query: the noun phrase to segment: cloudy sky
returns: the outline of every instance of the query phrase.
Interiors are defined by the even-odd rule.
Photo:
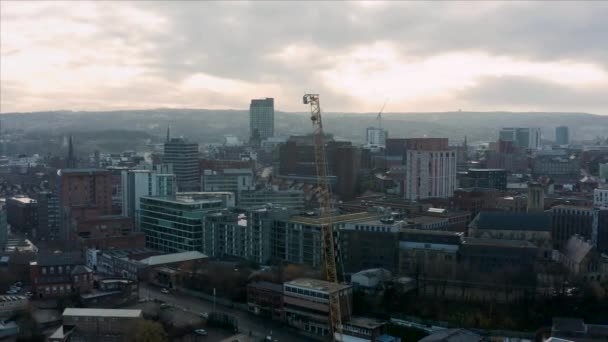
[[[4,1],[0,3],[0,111],[144,109],[166,107],[209,108],[247,108],[250,98],[275,97],[278,110],[302,111],[301,95],[307,92],[319,92],[325,111],[377,111],[388,98],[387,111],[448,111],[452,110],[575,111],[608,114],[608,1],[581,2],[550,1],[526,2],[379,2],[375,1],[355,2],[150,2],[98,1],[92,2]]]

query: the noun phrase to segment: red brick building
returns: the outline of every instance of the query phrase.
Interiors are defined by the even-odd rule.
[[[262,281],[247,284],[247,294],[248,310],[253,313],[261,316],[270,317],[275,320],[284,321],[283,300],[283,285]]]
[[[84,265],[84,262],[80,253],[55,253],[51,254],[40,254],[37,258],[37,260],[30,263],[30,276],[31,292],[38,298],[54,298],[67,297],[73,294],[86,293],[90,291],[93,287],[93,271]]]

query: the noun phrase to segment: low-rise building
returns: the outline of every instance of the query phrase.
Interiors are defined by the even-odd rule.
[[[29,303],[29,301],[27,297],[19,295],[0,295],[0,319],[10,317],[14,315],[14,314],[18,312],[27,310]]]
[[[573,275],[581,277],[587,280],[595,280],[600,281],[607,277],[608,274],[602,274],[601,261],[601,257],[594,246],[590,242],[579,236],[575,235],[569,239],[562,251],[562,262]]]
[[[556,341],[574,341],[597,342],[608,340],[608,325],[597,325],[585,323],[583,319],[577,318],[557,318],[553,318],[553,323],[551,329],[551,337]]]
[[[286,320],[287,324],[312,336],[319,338],[330,338],[330,326],[329,317],[330,303],[329,305],[330,296],[337,296],[340,303],[342,322],[348,321],[352,314],[353,303],[352,302],[352,287],[348,285],[333,283],[321,280],[301,278],[288,282],[284,283],[284,305]]]
[[[137,303],[139,296],[139,287],[137,281],[126,279],[103,279],[98,281],[99,286],[98,289],[91,291],[91,293],[81,294],[80,301],[85,307],[103,307],[108,308]]]
[[[39,255],[35,261],[30,262],[30,278],[31,292],[39,298],[50,298],[65,297],[77,293],[81,294],[89,292],[93,287],[93,271],[84,265],[84,261],[79,253],[55,253],[49,254]]]
[[[341,334],[335,332],[335,341],[348,342],[352,341],[361,342],[372,342],[381,341],[400,342],[400,340],[387,334],[388,332],[388,323],[389,322],[371,318],[354,316],[347,321],[342,323],[342,327]]]
[[[284,321],[283,298],[283,285],[263,281],[247,284],[247,297],[248,309],[251,313],[265,317],[269,317],[275,320]]]
[[[550,214],[544,213],[503,212],[495,211],[486,211],[479,213],[469,226],[468,236],[476,238],[518,240],[523,240],[532,242],[539,246],[551,245],[551,231],[552,227]]]
[[[142,310],[120,309],[66,308],[63,313],[63,323],[49,339],[50,342],[79,341],[109,341],[126,342],[134,340],[136,329],[133,329],[142,318]]]
[[[361,271],[356,273],[351,276],[351,283],[356,287],[367,289],[376,289],[380,287],[384,282],[391,279],[391,272],[385,269],[378,268],[374,269],[370,269]]]
[[[458,263],[458,255],[461,243],[462,233],[439,231],[428,231],[412,229],[403,229],[399,238],[399,275],[414,276],[423,274],[429,276],[436,276],[441,275],[448,278],[455,270]]]

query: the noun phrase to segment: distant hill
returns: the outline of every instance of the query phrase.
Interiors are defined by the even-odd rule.
[[[57,136],[74,133],[93,139],[100,139],[104,137],[91,133],[101,131],[113,132],[117,130],[142,132],[147,134],[136,138],[144,139],[150,136],[153,141],[161,142],[164,138],[167,126],[171,125],[172,136],[185,136],[192,140],[204,143],[220,142],[223,135],[230,134],[246,139],[248,135],[248,111],[244,110],[164,109],[98,112],[61,111],[24,113],[6,113],[1,115],[3,131],[20,130],[27,132],[42,132]],[[539,112],[527,113],[495,112],[439,112],[435,113],[383,113],[382,126],[388,129],[390,137],[448,137],[453,143],[460,142],[466,134],[470,142],[496,140],[500,127],[517,126],[528,126],[541,127],[544,139],[554,140],[554,127],[562,125],[570,127],[570,134],[573,140],[591,140],[599,136],[608,136],[608,116],[579,113],[547,113]],[[376,113],[324,113],[324,123],[327,131],[339,137],[359,142],[363,142],[366,127],[377,125]],[[275,112],[275,131],[278,136],[309,133],[312,128],[307,113]]]

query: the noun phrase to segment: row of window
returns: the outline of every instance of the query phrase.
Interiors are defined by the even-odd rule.
[[[325,293],[321,293],[304,289],[288,286],[286,286],[285,289],[286,292],[313,297],[325,299],[329,299],[329,295]]]

